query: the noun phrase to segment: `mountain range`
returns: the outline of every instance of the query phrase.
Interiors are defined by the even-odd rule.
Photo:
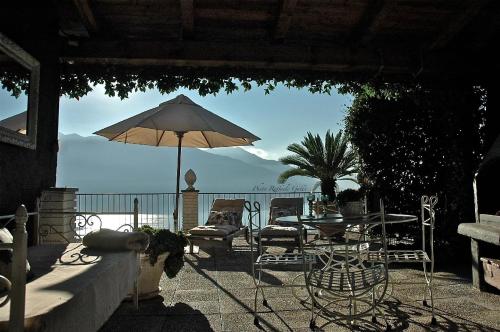
[[[83,137],[75,134],[60,134],[57,176],[57,187],[78,187],[80,193],[120,193],[175,192],[177,149],[168,147],[156,147],[110,142],[104,138],[96,136]],[[209,149],[183,148],[181,167],[181,190],[187,187],[183,179],[185,172],[192,168],[198,177],[194,187],[202,192],[272,192],[309,191],[318,180],[300,177],[291,178],[284,184],[277,184],[278,175],[289,167],[278,162],[261,158],[240,148],[225,148]]]

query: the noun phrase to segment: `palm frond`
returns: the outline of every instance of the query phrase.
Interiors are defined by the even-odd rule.
[[[357,184],[358,184],[360,183],[356,180],[358,179],[352,178],[342,177],[344,178],[339,178],[338,181],[349,181],[353,182]]]
[[[281,163],[285,164],[286,165],[290,165],[295,166],[302,169],[307,170],[312,173],[316,172],[315,171],[315,167],[302,157],[301,156],[293,155],[289,155],[279,159]]]
[[[308,171],[298,168],[290,168],[292,169],[287,170],[280,174],[280,175],[277,182],[281,184],[287,181],[290,177],[297,176],[304,176],[313,177],[315,176],[311,176]]]
[[[304,171],[297,174],[292,171],[283,173],[283,178],[280,176],[283,181],[292,176],[297,175],[304,175],[317,178],[321,180],[329,179],[329,181],[339,179],[354,174],[358,169],[358,161],[357,154],[350,148],[349,137],[341,131],[335,134],[328,130],[325,136],[324,143],[319,134],[314,135],[308,131],[300,144],[296,143],[290,144],[286,149],[294,154],[279,159],[283,164],[295,166]]]

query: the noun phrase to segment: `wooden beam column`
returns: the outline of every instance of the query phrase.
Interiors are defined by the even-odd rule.
[[[42,35],[38,41],[31,43],[18,43],[23,48],[40,62],[40,78],[39,89],[36,149],[32,150],[0,142],[0,174],[0,214],[11,214],[22,202],[30,212],[35,210],[35,202],[43,190],[55,186],[56,182],[56,176],[58,145],[58,132],[60,77],[59,48],[60,43],[58,38],[46,39]],[[29,241],[31,245],[34,237],[33,223],[28,224]]]

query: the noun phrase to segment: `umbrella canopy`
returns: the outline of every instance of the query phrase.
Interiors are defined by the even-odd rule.
[[[158,146],[178,146],[178,133],[184,133],[181,146],[186,147],[208,148],[250,145],[259,138],[242,128],[224,119],[195,103],[187,97],[181,94],[175,98],[160,104],[159,106],[134,116],[94,133],[106,137],[111,140],[128,143]]]
[[[165,102],[156,107],[122,121],[94,133],[112,140],[127,143],[157,146],[177,146],[178,150],[176,186],[176,206],[174,212],[174,229],[178,229],[179,180],[180,176],[181,147],[189,147],[208,148],[251,145],[255,141],[261,139],[242,128],[218,116],[195,103],[187,97],[181,94],[175,98]]]
[[[22,134],[26,134],[27,122],[27,113],[26,111],[4,119],[0,121],[0,126],[4,127]]]

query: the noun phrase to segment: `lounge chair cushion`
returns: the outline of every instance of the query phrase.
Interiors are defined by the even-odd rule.
[[[239,228],[242,226],[241,223],[241,216],[238,212],[232,211],[228,211],[224,210],[222,211],[211,211],[206,224],[209,225],[231,225],[236,227]]]
[[[8,279],[11,279],[12,267],[12,249],[5,249],[0,251],[0,274],[4,276]],[[13,243],[13,237],[9,230],[5,227],[0,227],[0,243]],[[31,275],[30,270],[30,265],[27,259],[26,264],[26,270],[27,276],[29,279]]]
[[[237,226],[239,228],[243,227],[242,220],[242,212],[239,208],[231,207],[224,207],[219,210],[225,215],[227,215],[231,222],[230,224]]]
[[[275,225],[267,225],[260,231],[260,235],[263,236],[271,236],[276,237],[280,236],[289,237],[294,237],[299,235],[298,230],[298,229],[294,227],[290,227]]]
[[[233,225],[206,225],[204,226],[198,226],[188,231],[191,235],[212,236],[226,236],[240,229],[239,228]]]
[[[297,210],[296,207],[272,207],[271,212],[271,214],[269,224],[273,225],[277,224],[276,222],[276,218],[287,216],[293,216],[297,214]]]

